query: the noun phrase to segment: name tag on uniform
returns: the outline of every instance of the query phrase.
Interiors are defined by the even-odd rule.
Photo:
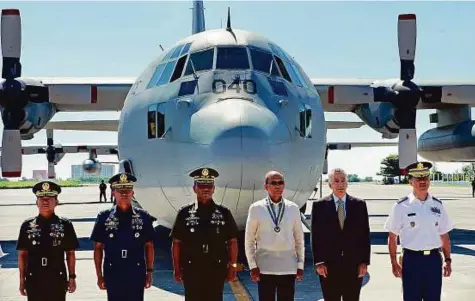
[[[416,216],[416,213],[410,213],[406,215],[410,217],[412,216]]]

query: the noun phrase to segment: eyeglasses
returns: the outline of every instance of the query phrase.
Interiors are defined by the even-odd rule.
[[[275,186],[282,185],[286,182],[282,181],[272,181],[267,184],[269,185]]]

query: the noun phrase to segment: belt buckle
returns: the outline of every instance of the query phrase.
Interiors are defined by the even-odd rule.
[[[203,244],[203,253],[208,253],[208,244]]]
[[[431,251],[429,250],[424,250],[423,253],[423,255],[430,255]]]
[[[44,267],[48,266],[47,265],[47,258],[43,257],[42,259],[41,257],[41,265]]]
[[[127,258],[127,250],[122,250],[121,252],[121,256],[123,259]]]

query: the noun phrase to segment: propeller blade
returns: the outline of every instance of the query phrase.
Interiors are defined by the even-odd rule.
[[[49,162],[48,165],[48,178],[50,179],[54,179],[56,178],[55,171],[55,167],[54,162]]]
[[[399,166],[400,170],[404,170],[407,166],[417,161],[417,141],[416,128],[410,129],[399,129],[399,143],[398,147],[399,159]]]
[[[2,154],[1,159],[2,177],[20,177],[22,168],[22,152],[20,130],[10,130],[4,129],[3,133],[2,142]]]
[[[415,68],[414,63],[416,47],[417,28],[416,23],[416,14],[401,14],[398,18],[398,39],[399,55],[401,63],[401,70],[400,79],[404,81],[412,80],[414,78]]]
[[[3,59],[2,78],[9,79],[17,78],[21,76],[21,66],[20,62],[21,50],[21,19],[19,10],[15,9],[3,9],[1,17],[1,47]]]

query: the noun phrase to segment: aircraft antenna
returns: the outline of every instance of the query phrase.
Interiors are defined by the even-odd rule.
[[[231,23],[230,11],[230,7],[228,7],[228,13],[227,26],[226,30],[232,32]]]
[[[160,47],[163,52],[164,50],[164,49],[160,43],[159,46]]]

